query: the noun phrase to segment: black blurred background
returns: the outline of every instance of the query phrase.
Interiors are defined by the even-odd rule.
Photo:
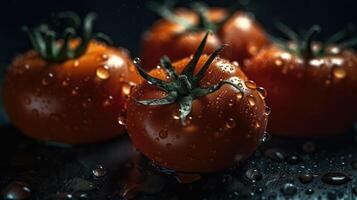
[[[51,13],[61,11],[74,11],[78,13],[82,16],[91,11],[96,12],[99,17],[96,23],[96,30],[103,32],[110,36],[113,40],[115,45],[126,47],[132,52],[133,56],[137,56],[140,43],[141,34],[159,17],[147,9],[147,0],[51,0],[44,1],[26,0],[2,0],[0,3],[0,42],[1,46],[0,51],[0,64],[9,64],[13,56],[27,50],[30,46],[26,34],[21,31],[21,25],[27,25],[32,26],[42,22],[49,17]],[[284,23],[297,30],[307,28],[314,24],[320,24],[323,29],[323,34],[325,37],[351,25],[357,21],[357,2],[354,0],[297,0],[293,1],[281,0],[252,0],[248,6],[248,10],[254,13],[259,21],[270,31],[274,33],[274,21],[279,20]],[[230,6],[238,0],[205,0],[206,3],[212,6]],[[193,0],[179,0],[178,5],[187,5]]]

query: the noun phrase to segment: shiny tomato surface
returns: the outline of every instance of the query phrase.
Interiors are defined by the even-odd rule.
[[[124,133],[126,128],[118,123],[118,119],[125,117],[127,101],[131,86],[141,80],[126,50],[113,48],[93,40],[89,45],[85,53],[78,58],[65,61],[61,63],[51,63],[46,61],[35,51],[30,51],[18,57],[14,60],[6,78],[3,90],[3,96],[5,109],[13,124],[25,134],[33,138],[44,141],[52,141],[71,144],[79,144],[103,141]],[[79,41],[73,40],[70,45],[76,46]]]
[[[136,101],[140,100],[161,98],[167,95],[164,91],[144,81],[134,88],[128,106],[128,132],[136,148],[155,163],[160,166],[185,172],[211,172],[228,168],[245,159],[253,153],[261,141],[266,127],[268,112],[265,105],[263,88],[259,88],[243,74],[236,62],[232,63],[224,59],[216,58],[211,65],[199,85],[205,87],[216,84],[223,80],[229,80],[240,87],[241,91],[230,85],[224,85],[219,90],[194,100],[191,111],[184,124],[180,123],[179,108],[178,103],[155,106],[142,105]],[[174,68],[179,75],[191,58],[186,58],[172,64]],[[161,67],[150,71],[151,75],[162,80],[168,80],[165,72]],[[207,58],[206,54],[199,59],[195,74],[200,70]]]

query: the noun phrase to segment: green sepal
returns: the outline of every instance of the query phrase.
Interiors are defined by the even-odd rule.
[[[58,34],[54,31],[50,29],[47,25],[43,24],[37,27],[33,28],[23,27],[23,29],[28,35],[31,43],[35,51],[37,51],[42,58],[47,61],[53,63],[60,63],[68,60],[77,58],[83,55],[86,51],[91,40],[96,36],[100,38],[106,38],[105,34],[99,33],[93,34],[93,24],[96,17],[95,13],[90,13],[84,18],[83,23],[83,28],[81,36],[77,36],[76,30],[81,22],[80,18],[76,14],[72,12],[66,12],[57,14],[57,18],[64,18],[68,19],[72,22],[72,26],[65,28],[62,34]],[[71,48],[70,43],[73,38],[78,38],[80,42],[76,48]]]
[[[137,103],[150,106],[166,105],[169,104],[178,103],[180,107],[179,110],[181,123],[185,126],[185,120],[190,113],[192,108],[193,101],[200,97],[205,96],[218,90],[224,85],[227,84],[231,85],[243,93],[242,88],[227,80],[220,81],[219,83],[209,87],[201,87],[198,82],[203,78],[211,64],[225,45],[223,45],[215,50],[208,58],[197,75],[194,75],[194,71],[197,66],[199,60],[202,55],[209,32],[207,32],[192,58],[184,68],[181,74],[178,75],[174,69],[168,57],[164,55],[161,59],[161,65],[169,77],[171,79],[167,82],[153,77],[146,72],[141,66],[140,59],[135,59],[134,63],[140,75],[149,82],[149,84],[153,85],[163,90],[168,94],[164,97],[159,99],[139,100],[134,99]]]

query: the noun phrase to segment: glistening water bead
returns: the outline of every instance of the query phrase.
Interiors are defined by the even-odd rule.
[[[248,169],[245,173],[245,175],[249,180],[254,181],[256,181],[261,180],[263,176],[262,176],[261,172],[257,169],[250,168],[252,169]]]
[[[2,192],[1,191],[1,195],[3,199],[12,200],[22,200],[29,199],[31,196],[31,190],[28,184],[24,182],[17,181],[13,181],[15,182],[12,182],[4,188]]]
[[[350,177],[343,173],[339,172],[331,172],[329,173],[325,173],[327,174],[323,175],[322,180],[324,183],[331,185],[341,185],[346,183],[352,180]]]
[[[296,194],[297,192],[297,190],[296,186],[292,183],[286,183],[281,190],[284,195],[288,195],[291,196]]]
[[[106,174],[107,173],[105,168],[101,165],[96,165],[94,169],[92,171],[93,175],[98,178],[105,176]]]

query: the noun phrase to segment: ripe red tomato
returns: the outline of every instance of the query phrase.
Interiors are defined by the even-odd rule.
[[[260,143],[265,130],[268,114],[266,110],[264,99],[264,89],[256,87],[255,83],[248,80],[236,62],[232,63],[224,59],[216,57],[220,49],[216,50],[209,58],[206,54],[201,56],[206,39],[206,37],[193,57],[188,57],[171,64],[167,57],[161,58],[161,67],[151,71],[149,76],[136,62],[142,76],[148,80],[140,83],[133,89],[128,106],[127,126],[129,134],[136,148],[155,163],[160,166],[185,172],[210,172],[225,169],[231,167],[238,161],[242,161],[252,154]]]
[[[137,83],[140,79],[126,50],[113,48],[104,44],[91,39],[91,24],[94,19],[93,15],[88,15],[84,22],[84,35],[81,40],[77,39],[66,38],[61,45],[52,41],[45,50],[37,48],[43,38],[36,38],[34,49],[18,57],[14,60],[5,80],[3,95],[5,110],[14,125],[27,135],[33,138],[44,141],[52,141],[71,144],[77,144],[102,141],[123,134],[126,128],[118,123],[118,116],[125,116],[127,99],[132,84]],[[60,49],[55,48],[65,47],[68,43],[68,47],[65,51],[66,55],[61,57]],[[35,28],[30,34],[33,39],[40,30]],[[51,47],[55,49],[53,54],[48,52]],[[76,51],[83,51],[77,55]]]
[[[289,43],[275,44],[265,48],[256,56],[251,61],[247,62],[244,70],[248,76],[261,85],[269,92],[267,99],[267,104],[271,107],[272,111],[269,121],[268,132],[278,135],[300,137],[317,137],[341,134],[350,128],[357,119],[357,55],[350,49],[340,46],[328,43],[324,44],[311,42],[311,34],[307,35],[306,40],[299,40],[297,35],[293,33],[292,37],[295,41]],[[312,34],[318,30],[316,27],[308,31]]]
[[[189,56],[194,53],[196,47],[197,47],[206,31],[210,31],[214,32],[213,36],[208,39],[204,53],[210,53],[224,43],[229,45],[222,51],[221,56],[226,59],[237,61],[242,64],[244,60],[254,55],[260,48],[268,43],[267,37],[262,27],[250,16],[247,13],[239,11],[230,13],[226,9],[220,8],[207,8],[195,5],[193,9],[179,8],[172,12],[168,9],[161,6],[157,10],[164,18],[156,22],[143,36],[141,51],[141,56],[143,63],[143,67],[150,69],[154,68],[162,55],[167,55],[173,60],[177,60]]]

